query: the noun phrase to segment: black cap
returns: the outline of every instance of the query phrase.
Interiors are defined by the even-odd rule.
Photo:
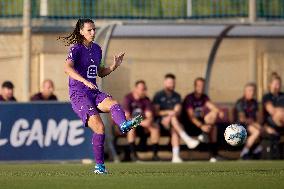
[[[14,87],[13,83],[10,81],[4,81],[2,85],[2,89],[3,88],[13,89]]]

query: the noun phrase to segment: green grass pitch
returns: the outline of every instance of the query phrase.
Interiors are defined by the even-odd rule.
[[[69,164],[8,164],[0,163],[0,189],[22,189],[26,188],[31,189],[54,189],[58,188],[65,189],[81,188],[79,189],[92,188],[96,189],[103,188],[105,189],[110,188],[128,189],[151,188],[159,189],[198,188],[227,188],[231,189],[236,188],[246,188],[250,189],[257,188],[270,188],[268,189],[284,188],[284,161],[230,161],[226,162],[209,163],[207,162],[189,162],[180,164],[162,163],[124,163],[114,164],[108,163],[107,166],[110,174],[106,175],[94,175],[91,171],[93,165]]]

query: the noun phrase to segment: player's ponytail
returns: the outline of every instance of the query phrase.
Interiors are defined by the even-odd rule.
[[[67,36],[59,37],[58,36],[58,40],[62,40],[65,44],[66,46],[70,46],[72,44],[79,43],[83,43],[84,38],[85,37],[80,34],[80,30],[83,28],[85,23],[94,23],[94,21],[90,19],[78,19],[77,23],[76,24],[75,28],[71,34]]]

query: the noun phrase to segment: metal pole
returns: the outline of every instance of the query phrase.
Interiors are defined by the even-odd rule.
[[[48,0],[40,0],[40,16],[48,16]]]
[[[30,93],[30,71],[31,51],[31,0],[24,0],[23,9],[23,35],[23,52],[22,50],[23,56],[23,64],[24,70],[23,89],[23,99],[24,101],[28,101]]]
[[[192,17],[192,0],[187,0],[187,18]]]
[[[209,86],[210,82],[211,74],[215,60],[215,58],[217,54],[219,48],[223,40],[231,29],[235,26],[233,25],[228,25],[228,26],[223,29],[223,30],[216,39],[214,43],[210,52],[209,58],[208,59],[206,71],[205,76],[205,93],[208,94],[209,94]]]
[[[256,0],[249,0],[249,19],[250,23],[252,23],[256,22],[257,16],[256,4]]]

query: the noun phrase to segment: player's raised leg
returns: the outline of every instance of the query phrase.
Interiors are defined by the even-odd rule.
[[[114,100],[110,97],[106,97],[102,102],[98,104],[97,108],[104,112],[110,112],[113,120],[119,127],[121,132],[124,133],[125,133],[138,126],[142,120],[143,119],[141,115],[139,115],[130,120],[127,120],[123,109],[118,102]]]

